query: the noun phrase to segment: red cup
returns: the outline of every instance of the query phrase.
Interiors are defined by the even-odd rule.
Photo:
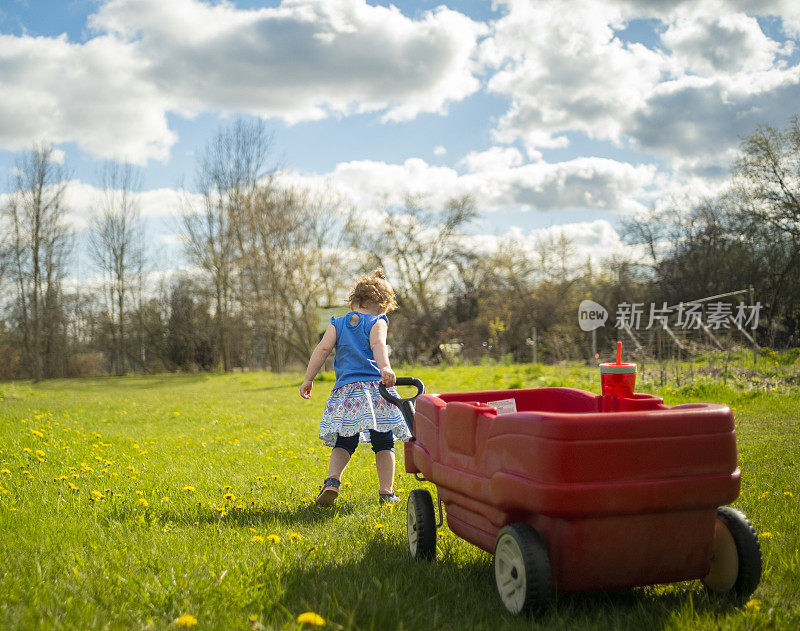
[[[600,363],[602,395],[611,395],[620,398],[629,398],[633,396],[634,392],[636,376],[636,363]]]

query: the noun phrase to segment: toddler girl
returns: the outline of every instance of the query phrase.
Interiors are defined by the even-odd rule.
[[[320,342],[312,353],[301,389],[302,398],[310,398],[313,380],[332,350],[336,349],[334,364],[336,380],[321,421],[319,436],[325,445],[333,447],[327,476],[315,503],[322,505],[332,505],[339,493],[341,476],[359,442],[371,442],[375,454],[379,485],[379,503],[396,503],[400,498],[392,491],[395,466],[394,440],[409,440],[411,435],[399,409],[381,397],[378,387],[381,382],[387,387],[394,386],[396,378],[390,366],[386,341],[388,322],[386,314],[396,308],[395,295],[382,270],[378,269],[369,275],[359,277],[349,297],[351,312],[341,317],[332,319]],[[396,395],[393,387],[389,391]]]

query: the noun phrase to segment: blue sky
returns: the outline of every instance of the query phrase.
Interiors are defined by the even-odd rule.
[[[574,0],[368,2],[360,0],[228,0],[6,0],[0,7],[0,191],[8,194],[15,157],[37,140],[53,142],[75,183],[70,196],[72,217],[78,229],[90,214],[101,161],[117,157],[139,165],[142,175],[141,212],[173,265],[176,260],[172,193],[181,183],[191,190],[196,156],[217,130],[235,116],[261,116],[275,135],[275,155],[290,180],[313,188],[328,182],[366,211],[410,191],[427,195],[434,206],[451,196],[472,193],[482,216],[471,230],[491,243],[511,236],[527,243],[559,229],[573,239],[581,259],[624,248],[619,237],[621,219],[642,209],[715,194],[723,187],[740,138],[763,124],[785,126],[800,101],[800,5],[792,0],[763,0],[756,15],[745,0]]]

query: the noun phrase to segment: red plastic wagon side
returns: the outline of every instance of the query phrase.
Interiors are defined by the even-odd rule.
[[[452,532],[495,556],[495,577],[502,601],[510,611],[529,611],[546,603],[553,593],[618,588],[701,578],[711,590],[749,596],[760,580],[761,556],[757,535],[741,513],[725,506],[739,496],[740,480],[732,411],[725,405],[698,403],[669,407],[658,397],[638,393],[620,398],[565,387],[421,395],[417,400],[413,423],[415,440],[405,444],[405,469],[435,484]],[[409,549],[413,557],[435,557],[435,523],[431,496],[422,489],[411,492],[408,508]],[[498,414],[497,407],[517,410]]]

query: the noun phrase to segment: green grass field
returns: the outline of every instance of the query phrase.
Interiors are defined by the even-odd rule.
[[[761,585],[746,606],[706,596],[698,581],[614,592],[562,596],[538,619],[515,618],[506,613],[495,593],[491,557],[441,529],[436,563],[417,563],[407,558],[404,501],[392,508],[376,505],[377,482],[371,450],[362,445],[348,468],[342,494],[334,510],[314,507],[313,499],[326,472],[328,452],[316,438],[320,413],[333,381],[329,374],[315,384],[312,401],[303,401],[298,394],[300,374],[171,375],[0,383],[0,628],[129,629],[168,628],[197,621],[196,629],[299,628],[298,615],[314,611],[330,629],[577,629],[719,629],[800,628],[800,394],[791,381],[797,374],[796,364],[785,369],[776,358],[771,369],[778,377],[735,375],[725,382],[702,377],[702,371],[674,379],[654,375],[641,389],[661,395],[672,405],[695,399],[732,405],[737,422],[743,490],[735,505],[746,513],[761,536],[765,567]],[[398,369],[424,379],[430,392],[561,385],[599,390],[599,378],[594,367],[510,366]],[[421,484],[404,473],[400,448],[396,488],[403,497]]]

